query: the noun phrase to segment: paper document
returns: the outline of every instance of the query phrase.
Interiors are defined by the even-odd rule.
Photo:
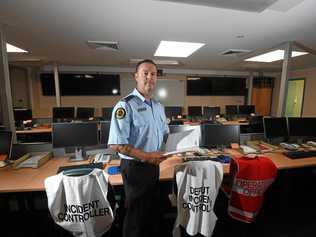
[[[170,155],[183,152],[190,151],[194,150],[198,148],[200,144],[200,131],[197,129],[191,129],[193,130],[189,130],[181,132],[173,133],[169,134],[166,144],[165,151],[166,153],[163,155]]]

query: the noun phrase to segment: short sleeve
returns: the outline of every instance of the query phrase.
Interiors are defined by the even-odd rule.
[[[112,113],[111,120],[109,135],[108,143],[109,145],[114,144],[129,144],[130,133],[131,119],[131,109],[129,105],[124,101],[121,101],[117,103],[117,104],[114,108]]]

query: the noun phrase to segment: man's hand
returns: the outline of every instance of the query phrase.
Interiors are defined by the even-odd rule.
[[[110,145],[110,148],[114,151],[118,152],[125,155],[133,157],[139,160],[142,160],[146,162],[150,163],[154,165],[158,165],[168,157],[163,156],[163,153],[161,152],[145,152],[142,150],[135,148],[132,146],[128,144],[123,144],[121,145]]]
[[[163,153],[161,152],[145,152],[143,160],[154,165],[158,165],[168,157],[163,156]]]

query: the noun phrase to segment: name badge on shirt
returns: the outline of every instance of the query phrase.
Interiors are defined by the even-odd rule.
[[[147,108],[145,107],[141,108],[138,108],[137,111],[139,112],[146,111]]]

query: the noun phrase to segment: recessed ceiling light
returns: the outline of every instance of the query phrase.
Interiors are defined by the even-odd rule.
[[[284,50],[276,50],[263,54],[250,58],[244,60],[246,61],[259,62],[272,62],[280,60],[283,60],[284,54]],[[292,57],[295,57],[308,54],[307,52],[292,51]]]
[[[169,57],[187,57],[206,44],[202,43],[195,43],[185,42],[167,41],[161,41],[154,55],[154,56]]]
[[[12,45],[8,43],[6,45],[6,49],[8,53],[26,53],[29,52],[22,49]]]

